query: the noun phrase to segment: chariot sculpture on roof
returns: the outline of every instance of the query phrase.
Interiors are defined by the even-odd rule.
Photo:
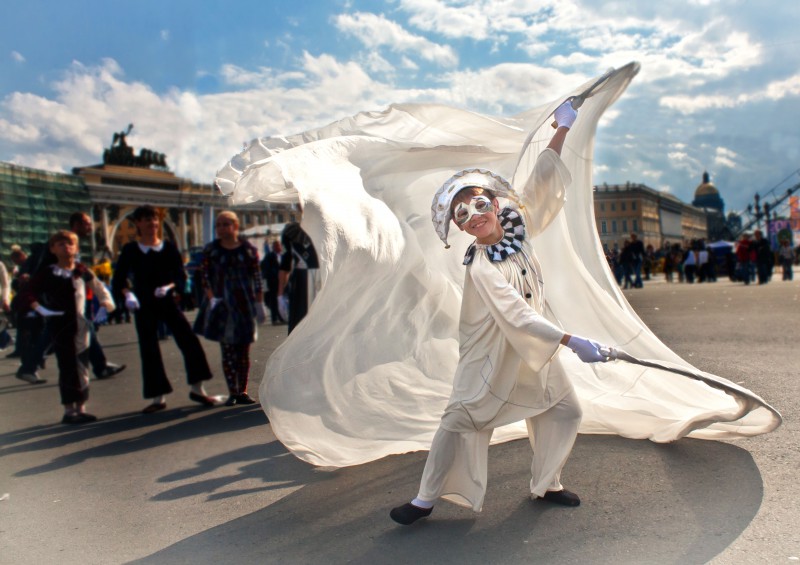
[[[138,156],[134,154],[133,148],[127,144],[126,138],[130,133],[133,128],[133,124],[129,124],[126,131],[114,132],[111,147],[104,149],[103,160],[103,164],[148,168],[152,167],[167,170],[166,158],[165,154],[156,152],[145,148],[141,149]]]

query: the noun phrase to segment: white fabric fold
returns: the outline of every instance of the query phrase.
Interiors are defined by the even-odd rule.
[[[550,114],[567,96],[580,93],[584,84],[546,104],[512,117],[489,116],[438,105],[394,105],[381,112],[366,112],[295,136],[258,139],[218,172],[217,186],[236,201],[302,202],[304,211],[302,225],[318,249],[322,287],[304,320],[269,359],[259,395],[277,437],[299,458],[317,465],[342,466],[358,464],[392,454],[427,449],[447,404],[458,362],[458,321],[464,282],[463,254],[470,242],[466,235],[454,229],[449,238],[452,249],[445,250],[430,222],[431,195],[456,171],[470,167],[491,169],[511,181],[517,192],[524,192],[536,160],[551,138]],[[543,315],[557,328],[624,349],[634,356],[697,371],[652,335],[628,304],[609,271],[594,225],[591,176],[594,133],[604,110],[622,94],[638,70],[636,63],[621,68],[583,104],[562,153],[564,181],[572,178],[561,210],[537,206],[537,197],[524,209],[545,290]],[[703,373],[719,387],[669,372],[620,362],[586,365],[567,349],[559,347],[555,358],[576,389],[584,413],[582,433],[610,433],[662,442],[689,436],[701,438],[735,438],[768,432],[780,424],[780,415],[757,395],[722,378]],[[495,430],[493,442],[526,436],[524,421]]]

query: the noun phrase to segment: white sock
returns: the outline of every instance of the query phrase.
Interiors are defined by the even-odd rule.
[[[202,384],[195,384],[191,385],[191,391],[196,394],[198,394],[204,396],[208,396]]]
[[[434,503],[431,501],[425,501],[418,498],[414,498],[411,502],[411,504],[417,507],[424,509],[429,509],[433,507]]]
[[[160,395],[160,396],[153,398],[152,404],[160,404],[165,402],[165,395]]]

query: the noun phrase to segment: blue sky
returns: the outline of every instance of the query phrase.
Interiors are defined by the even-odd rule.
[[[640,74],[602,122],[597,139],[594,182],[640,182],[690,201],[705,169],[720,190],[729,210],[743,209],[756,193],[780,192],[800,182],[800,80],[800,2],[781,0],[754,1],[664,0],[657,2],[605,2],[562,0],[488,0],[256,1],[222,2],[171,0],[129,2],[65,1],[6,2],[0,32],[0,160],[62,172],[99,161],[114,132],[136,124],[128,143],[165,153],[172,171],[199,182],[212,182],[215,171],[253,137],[300,132],[364,110],[377,110],[395,102],[439,102],[490,114],[511,114],[547,101],[611,67],[635,60],[643,64]]]

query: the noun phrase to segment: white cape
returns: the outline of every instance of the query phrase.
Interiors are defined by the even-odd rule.
[[[569,95],[578,94],[594,80],[546,104],[512,117],[487,116],[440,105],[424,104],[393,105],[381,112],[366,112],[296,136],[256,139],[218,173],[217,186],[238,203],[257,201],[302,203],[302,225],[315,244],[320,259],[322,287],[306,318],[269,359],[259,394],[277,437],[298,457],[315,465],[342,466],[359,464],[392,454],[428,449],[448,399],[458,358],[458,317],[464,276],[463,255],[470,241],[464,233],[451,229],[451,249],[446,249],[431,226],[430,209],[433,192],[455,171],[469,167],[490,168],[519,186],[529,176],[536,157],[552,137],[551,112]],[[574,179],[567,191],[567,203],[557,219],[532,241],[542,265],[549,319],[567,331],[620,347],[635,356],[698,373],[706,382],[663,370],[618,361],[587,365],[564,347],[557,353],[568,368],[584,412],[581,433],[609,433],[666,443],[684,436],[709,439],[742,437],[768,432],[780,425],[780,415],[757,395],[723,378],[701,373],[659,341],[637,316],[620,291],[604,257],[594,223],[591,169],[595,130],[602,114],[623,92],[639,68],[634,62],[621,68],[583,105],[561,155]],[[495,430],[493,442],[525,437],[528,433],[523,422]]]

